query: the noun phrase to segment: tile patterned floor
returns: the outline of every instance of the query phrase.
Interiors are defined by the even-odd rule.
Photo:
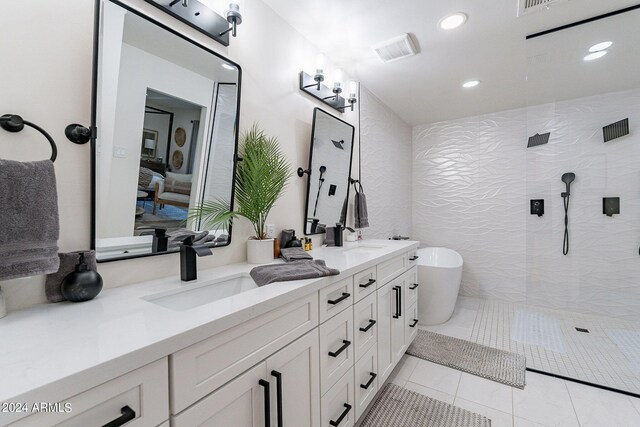
[[[492,420],[492,427],[543,427],[560,426],[635,427],[640,426],[640,399],[544,375],[527,372],[527,384],[524,390],[517,389],[413,357],[405,355],[390,377],[390,381],[433,398],[485,415]],[[476,318],[483,312],[481,300],[460,297],[454,314],[447,324],[424,328],[464,339],[470,339],[475,330]],[[497,319],[494,324],[496,333],[491,333],[495,343],[501,342],[505,344],[511,340],[504,338],[505,321],[500,327]],[[502,312],[503,319],[509,318]]]
[[[524,354],[527,360],[527,366],[534,369],[640,394],[640,330],[638,325],[627,321],[557,311],[514,304],[483,300],[479,300],[477,314],[472,330],[470,340],[485,345]],[[576,327],[587,329],[588,333],[576,331]]]

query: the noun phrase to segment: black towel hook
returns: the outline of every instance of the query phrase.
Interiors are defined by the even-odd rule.
[[[12,114],[6,114],[1,116],[0,117],[0,127],[9,132],[15,133],[19,132],[23,130],[25,125],[33,128],[40,132],[47,139],[51,146],[52,150],[52,154],[50,159],[53,163],[57,157],[57,147],[52,137],[43,129],[37,125],[29,121],[23,120],[21,116]]]

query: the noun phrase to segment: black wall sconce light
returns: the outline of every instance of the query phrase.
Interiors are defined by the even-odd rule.
[[[225,46],[229,46],[229,34],[236,38],[237,30],[237,25],[241,25],[242,17],[238,4],[230,2],[228,11],[226,13],[226,18],[218,14],[202,3],[197,0],[172,0],[170,3],[166,4],[156,0],[144,0],[148,3],[151,4],[177,19],[201,32]]]
[[[334,83],[332,89],[322,83],[325,81],[324,68],[324,56],[320,54],[317,58],[316,70],[313,76],[301,70],[299,77],[299,87],[302,91],[328,105],[339,112],[344,112],[348,107],[352,112],[357,101],[357,93],[358,85],[356,81],[351,81],[349,85],[349,95],[347,99],[340,95],[343,93],[342,82],[342,73],[338,68],[335,72]]]

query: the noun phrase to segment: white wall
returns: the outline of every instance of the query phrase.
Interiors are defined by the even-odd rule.
[[[411,128],[365,87],[361,85],[361,132],[362,184],[367,198],[370,227],[363,229],[364,238],[388,238],[396,235],[411,236],[412,152],[411,144],[412,138]],[[357,175],[357,169],[352,175]]]
[[[414,180],[413,235],[427,245],[452,247],[464,257],[463,294],[531,304],[577,312],[640,320],[640,258],[638,254],[640,238],[640,134],[632,127],[640,122],[640,89],[626,91],[414,127]],[[564,213],[560,194],[565,188],[560,178],[564,172],[575,172],[577,179],[572,185],[569,217],[570,251],[568,256],[562,256]],[[627,117],[631,121],[632,135],[603,144],[602,127]],[[621,197],[621,214],[611,218],[602,214],[602,198],[606,196]],[[551,138],[547,145],[526,149],[528,136],[551,131]],[[529,214],[529,199],[545,199],[545,214],[541,218]]]
[[[74,122],[89,124],[91,108],[91,72],[93,17],[93,2],[85,0],[54,2],[46,0],[31,0],[4,3],[0,21],[0,48],[5,54],[3,61],[12,67],[4,67],[0,81],[0,111],[17,113],[47,129],[58,143],[59,153],[56,168],[61,228],[60,247],[62,251],[85,249],[90,246],[90,153],[88,145],[80,146],[67,141],[64,136],[64,126]],[[256,121],[270,134],[277,136],[294,169],[307,164],[313,107],[321,105],[298,91],[298,72],[302,69],[311,70],[318,50],[260,0],[253,0],[243,5],[243,23],[238,29],[238,37],[226,48],[140,0],[128,0],[132,5],[240,64],[243,70],[240,126],[242,131]],[[177,253],[155,257],[99,264],[99,271],[104,279],[106,288],[172,275],[179,275],[179,262]],[[293,228],[302,233],[306,181],[295,176],[269,218],[278,229]],[[48,145],[37,135],[28,130],[18,135],[0,134],[0,157],[21,160],[43,159],[50,155]],[[3,282],[10,311],[44,301],[44,276]],[[199,259],[200,268],[205,268],[246,260],[246,240],[250,233],[250,226],[239,220],[234,227],[232,243],[229,247],[214,249],[214,256]],[[347,112],[341,117],[355,125],[357,113]],[[15,40],[21,40],[20,49],[15,49]]]

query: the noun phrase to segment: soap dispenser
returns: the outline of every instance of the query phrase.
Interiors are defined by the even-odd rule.
[[[103,285],[102,277],[96,272],[89,269],[86,262],[84,253],[80,253],[79,260],[74,272],[67,275],[64,279],[61,285],[61,293],[68,301],[75,302],[81,302],[90,300],[96,297],[102,289]]]
[[[335,235],[334,236],[334,245],[337,247],[342,247],[343,245],[343,233],[344,227],[342,223],[336,223],[334,230]]]

